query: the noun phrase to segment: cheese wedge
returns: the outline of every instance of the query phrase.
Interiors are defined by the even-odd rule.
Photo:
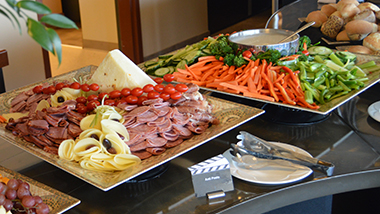
[[[132,89],[138,87],[143,88],[146,84],[150,84],[157,85],[152,78],[151,78],[134,63],[125,55],[120,51],[120,50],[116,49],[109,52],[94,73],[91,78],[91,82],[96,83],[100,86],[99,92],[109,92],[113,90],[120,90],[126,87]]]

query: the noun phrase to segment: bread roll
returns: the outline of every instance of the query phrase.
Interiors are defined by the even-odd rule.
[[[337,7],[336,4],[326,4],[321,7],[321,12],[323,12],[328,17],[333,13],[336,11],[337,11]]]
[[[305,21],[308,22],[314,21],[316,23],[312,26],[316,28],[322,27],[321,26],[322,24],[327,21],[328,18],[327,15],[322,12],[318,10],[317,11],[313,11],[308,14]]]
[[[350,40],[347,34],[346,30],[341,30],[343,31],[340,31],[336,37],[336,40],[339,41],[348,41]]]
[[[374,23],[376,22],[376,18],[375,14],[372,10],[368,9],[364,9],[366,10],[363,10],[357,14],[353,17],[353,20],[364,20],[369,22]]]
[[[358,41],[363,39],[368,35],[374,31],[374,27],[373,24],[375,24],[364,20],[355,20],[351,21],[345,25],[345,29],[350,40],[353,41]]]
[[[373,51],[375,52],[379,52],[380,50],[380,34],[379,32],[375,32],[370,34],[365,38],[363,40],[363,46],[367,47]]]
[[[355,45],[350,47],[346,50],[352,53],[370,54],[373,54],[373,51],[367,47],[366,47],[362,45]]]
[[[359,13],[360,11],[360,9],[353,3],[346,3],[348,4],[344,4],[340,7],[338,7],[338,10],[341,14],[343,18],[347,18],[352,17]]]
[[[334,12],[329,18],[328,18],[326,22],[322,24],[321,28],[321,32],[325,35],[331,38],[335,39],[338,34],[342,28],[344,24],[344,20],[340,17],[339,18],[339,13]]]
[[[340,0],[337,4],[337,9],[339,9],[342,5],[347,4],[352,4],[352,3],[357,6],[360,4],[357,0]]]
[[[376,12],[380,11],[380,8],[376,5],[370,2],[364,2],[360,4],[359,3],[358,7],[360,10],[361,11],[368,9],[373,10],[371,11]]]

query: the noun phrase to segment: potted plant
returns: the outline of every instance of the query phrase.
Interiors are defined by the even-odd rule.
[[[50,52],[57,57],[60,66],[62,59],[62,54],[61,41],[58,35],[53,28],[48,26],[63,28],[73,28],[78,29],[75,23],[68,18],[60,14],[53,13],[47,6],[42,3],[36,1],[30,0],[5,0],[9,7],[0,4],[0,14],[8,18],[11,22],[14,27],[18,29],[21,35],[21,26],[18,17],[24,19],[27,26],[27,31],[28,35],[36,41],[41,47]],[[36,20],[28,16],[23,10],[26,10],[34,12],[40,16],[40,20]]]

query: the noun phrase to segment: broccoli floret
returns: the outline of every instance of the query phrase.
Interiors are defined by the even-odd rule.
[[[264,59],[268,62],[276,63],[277,62],[280,57],[281,59],[281,54],[278,50],[272,49],[268,49],[267,51],[263,52],[259,52],[256,57],[257,58],[262,60]]]
[[[243,65],[248,63],[242,56],[242,50],[239,50],[238,45],[229,41],[227,36],[222,35],[218,37],[216,41],[210,44],[210,48],[211,54],[216,56],[216,58],[224,57],[224,63],[229,66],[235,65],[235,66],[239,67]]]

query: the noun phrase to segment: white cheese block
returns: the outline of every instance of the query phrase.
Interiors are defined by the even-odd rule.
[[[113,90],[120,90],[127,87],[131,89],[138,87],[143,88],[146,84],[150,84],[157,85],[152,78],[151,78],[143,71],[140,68],[118,49],[116,49],[109,52],[104,59],[92,76],[91,78],[91,82],[96,83],[100,86],[99,92],[109,92]]]

